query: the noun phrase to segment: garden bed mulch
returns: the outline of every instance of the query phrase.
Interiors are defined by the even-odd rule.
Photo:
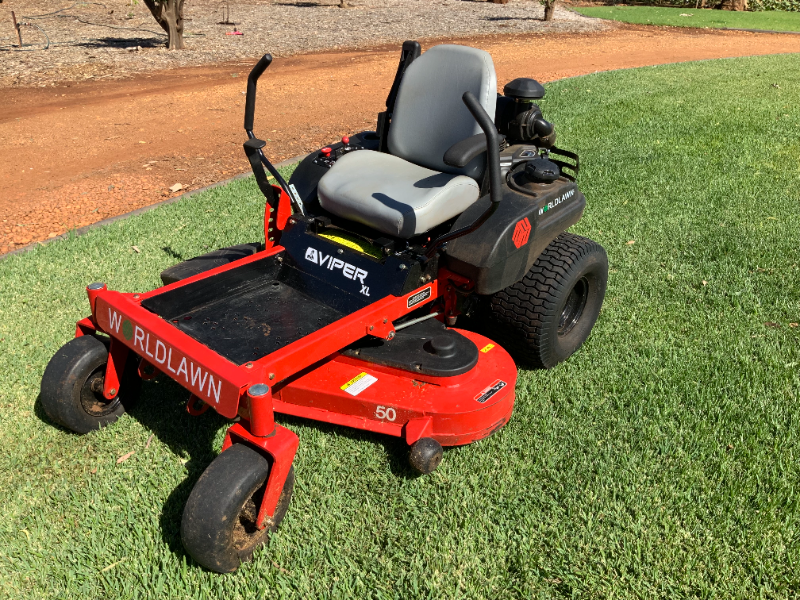
[[[174,53],[165,49],[166,36],[142,2],[127,0],[80,1],[70,0],[6,0],[0,7],[0,86],[49,86],[61,82],[111,79],[146,72],[219,63],[256,56],[269,50],[276,58],[322,50],[369,47],[381,43],[436,37],[493,34],[594,32],[616,27],[610,22],[583,16],[559,7],[553,21],[543,22],[543,6],[536,0],[512,0],[505,5],[484,1],[456,0],[347,0],[348,8],[340,8],[334,0],[275,1],[193,0],[185,4],[186,50]],[[10,17],[12,9],[22,22],[23,48],[18,48]],[[238,30],[244,35],[228,35]]]

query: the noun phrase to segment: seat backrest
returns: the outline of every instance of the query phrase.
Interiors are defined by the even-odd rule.
[[[412,62],[403,75],[389,129],[388,146],[390,153],[416,164],[442,172],[467,175],[476,179],[482,176],[485,160],[482,155],[460,169],[446,165],[443,161],[444,153],[455,143],[482,131],[462,100],[464,92],[471,91],[494,120],[497,90],[496,76],[491,56],[485,51],[461,45],[440,45],[433,47]]]

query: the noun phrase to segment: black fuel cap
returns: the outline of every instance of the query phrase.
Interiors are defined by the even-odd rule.
[[[503,92],[505,96],[513,98],[526,99],[534,100],[545,97],[545,88],[536,80],[528,78],[517,78],[504,86]]]
[[[525,169],[525,174],[532,182],[547,183],[551,183],[560,177],[561,173],[558,165],[548,159],[542,158],[537,158],[527,162]]]

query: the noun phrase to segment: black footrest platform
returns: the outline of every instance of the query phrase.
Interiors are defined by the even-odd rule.
[[[342,318],[351,311],[342,306],[334,307],[318,299],[320,282],[278,261],[276,257],[269,257],[186,285],[145,300],[142,305],[233,363],[240,364],[256,360],[304,337]]]

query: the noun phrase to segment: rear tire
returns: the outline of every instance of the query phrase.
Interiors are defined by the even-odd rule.
[[[294,486],[294,469],[290,468],[271,524],[262,530],[257,530],[255,522],[270,471],[270,463],[265,456],[246,444],[235,444],[215,458],[203,473],[195,485],[184,508],[181,526],[181,536],[184,547],[194,560],[209,570],[221,573],[232,572],[238,569],[241,563],[251,560],[255,550],[266,542],[270,533],[275,531],[287,512]]]
[[[571,356],[587,339],[599,315],[606,289],[608,273],[607,255],[602,246],[587,238],[568,233],[562,233],[548,245],[522,280],[490,296],[484,320],[487,333],[506,348],[520,364],[535,368],[551,368]]]
[[[211,252],[179,263],[163,271],[160,276],[164,285],[168,285],[187,278],[252,255],[263,249],[263,244],[255,242],[215,250]]]
[[[108,425],[117,420],[138,398],[142,381],[138,375],[138,357],[133,352],[129,352],[125,368],[121,375],[119,393],[109,401],[102,395],[102,385],[108,358],[108,342],[91,335],[85,335],[72,340],[60,348],[47,365],[41,383],[40,397],[43,409],[51,420],[79,434],[84,434]]]

